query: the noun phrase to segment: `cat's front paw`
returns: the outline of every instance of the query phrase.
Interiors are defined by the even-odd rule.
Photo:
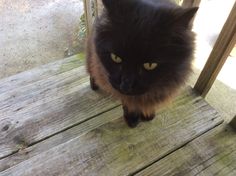
[[[141,120],[145,122],[146,121],[150,121],[154,119],[155,116],[154,112],[153,114],[146,116],[142,114],[141,116]]]
[[[98,85],[96,84],[94,78],[90,77],[90,85],[91,89],[95,91],[99,89]]]
[[[128,112],[128,111],[127,107],[123,106],[124,116],[124,118],[128,126],[132,128],[136,127],[139,123],[140,121],[140,115],[137,113],[132,112]]]
[[[125,120],[128,126],[132,128],[134,128],[138,125],[140,120],[139,121],[139,116],[136,115],[132,113],[133,114],[124,115]]]

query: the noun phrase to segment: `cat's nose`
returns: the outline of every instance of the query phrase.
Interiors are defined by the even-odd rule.
[[[120,85],[120,90],[125,93],[132,93],[133,89],[133,81],[129,79],[122,79],[122,81]]]

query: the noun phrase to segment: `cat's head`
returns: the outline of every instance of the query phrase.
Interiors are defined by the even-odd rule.
[[[197,8],[184,9],[168,1],[160,0],[103,0],[105,8],[103,15],[97,21],[95,27],[95,43],[97,53],[101,61],[109,76],[109,80],[112,86],[120,92],[129,95],[138,95],[143,94],[151,89],[160,86],[166,86],[172,84],[177,84],[183,82],[189,69],[191,60],[193,44],[193,35],[192,37],[190,22],[197,10]]]

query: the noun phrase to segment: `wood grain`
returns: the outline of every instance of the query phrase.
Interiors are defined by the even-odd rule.
[[[205,134],[189,143],[185,146],[161,160],[155,163],[149,167],[142,171],[135,176],[150,176],[154,175],[163,176],[209,176],[217,175],[222,176],[236,176],[236,135],[234,131],[225,125],[220,126],[210,132]]]
[[[121,117],[122,113],[120,108],[116,108],[109,111],[104,114],[94,117],[101,121],[108,116],[112,116],[116,119],[92,130],[83,135],[73,138],[66,142],[49,149],[2,172],[2,176],[10,175],[59,175],[128,175],[149,165],[155,161],[167,155],[202,134],[223,122],[217,112],[212,108],[201,98],[196,96],[191,90],[187,91],[175,101],[175,103],[165,110],[158,114],[157,118],[153,121],[149,123],[142,123],[137,128],[133,129],[128,128]]]
[[[0,160],[0,172],[20,163],[21,162],[48,150],[58,145],[65,143],[86,133],[95,129],[100,126],[109,122],[116,119],[120,118],[121,113],[122,111],[121,107],[117,107],[118,109],[114,111],[112,111],[112,114],[109,112],[104,113],[99,116],[99,118],[92,118],[89,120],[75,126],[66,130],[38,143],[26,148],[24,148],[18,152],[11,155],[5,158]]]
[[[93,21],[92,10],[92,4],[91,0],[84,0],[84,5],[85,15],[86,27],[87,35],[91,32],[92,28]]]
[[[102,1],[103,0],[97,0],[97,6],[98,16],[101,15],[102,11],[104,7]]]
[[[98,15],[98,0],[93,0],[95,9],[95,17],[99,16]]]
[[[84,65],[84,54],[78,54],[71,57],[54,62],[51,63],[28,71],[23,72],[13,76],[0,80],[0,94],[17,89],[18,89],[22,86],[27,86],[25,85],[31,84],[37,81],[60,74],[78,67]]]
[[[85,71],[84,66],[72,69],[53,76],[47,76],[43,78],[38,77],[36,82],[27,84],[24,86],[19,82],[16,84],[21,86],[13,88],[12,91],[5,92],[0,95],[0,158],[5,157],[24,148],[66,129],[76,124],[78,124],[98,114],[106,111],[118,105],[118,101],[113,101],[111,97],[105,96],[101,93],[97,93],[90,90],[88,80],[88,76]],[[31,82],[35,79],[24,79],[25,74],[21,74],[24,81]],[[7,87],[15,87],[10,85],[11,80],[15,80],[13,76],[9,81],[10,82]],[[20,80],[20,76],[16,75],[17,79]],[[55,68],[58,68],[58,65],[54,64]],[[38,69],[39,75],[43,75]]]
[[[236,41],[236,1],[227,20],[218,38],[210,55],[205,66],[204,67],[194,87],[195,90],[199,92],[201,96],[205,97],[210,89],[215,80],[224,64],[230,53],[235,45]]]

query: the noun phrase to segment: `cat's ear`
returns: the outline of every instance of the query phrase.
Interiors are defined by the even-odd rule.
[[[119,22],[123,21],[124,18],[126,18],[130,10],[128,4],[133,4],[129,2],[132,0],[127,1],[129,0],[102,0],[103,4],[105,8],[108,13],[108,17],[113,21]]]
[[[182,26],[187,28],[188,27],[191,25],[191,21],[195,15],[198,10],[198,7],[192,7],[194,8],[179,9],[177,12],[175,20],[179,25],[183,25]]]
[[[111,12],[114,8],[114,6],[115,8],[117,4],[117,0],[102,0],[104,6],[107,10],[111,10]]]

